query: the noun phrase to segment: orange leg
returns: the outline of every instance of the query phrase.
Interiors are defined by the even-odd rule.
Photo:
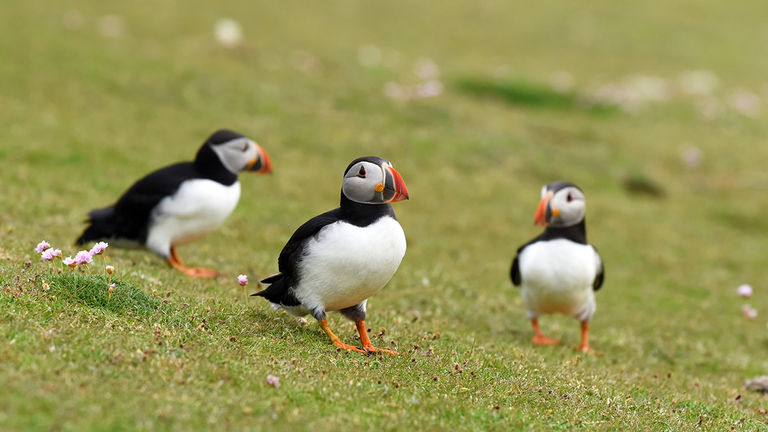
[[[585,322],[581,322],[581,344],[575,350],[581,351],[585,353],[591,353],[593,352],[588,343],[588,322],[584,321]]]
[[[332,332],[327,323],[327,319],[320,320],[320,325],[323,330],[328,336],[331,340],[333,344],[339,348],[346,350],[354,351],[362,353],[366,353],[366,351],[354,346],[345,344]]]
[[[538,323],[538,321],[535,317],[531,322],[535,332],[535,335],[533,339],[533,343],[537,345],[555,345],[560,343],[560,341],[555,339],[548,338],[541,332]]]
[[[174,247],[171,247],[170,252],[172,253],[168,259],[169,264],[173,267],[190,276],[201,278],[210,278],[215,277],[219,274],[215,270],[204,268],[193,268],[185,266],[176,252]]]
[[[364,350],[369,353],[378,353],[376,352],[386,353],[392,355],[397,355],[398,353],[394,351],[374,347],[371,342],[366,329],[365,321],[361,320],[356,322],[356,326],[358,331],[360,335],[362,345]]]

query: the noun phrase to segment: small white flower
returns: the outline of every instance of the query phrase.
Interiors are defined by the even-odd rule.
[[[215,25],[214,34],[219,43],[224,47],[231,48],[236,46],[241,43],[243,37],[242,33],[242,29],[239,23],[233,19],[227,18],[222,18],[217,21]]]
[[[416,76],[422,80],[433,80],[437,78],[439,74],[439,68],[432,60],[428,58],[424,58],[419,61],[416,65],[414,72]]]
[[[681,155],[683,162],[690,168],[696,168],[701,164],[702,160],[702,152],[698,148],[694,147],[687,147]]]
[[[358,53],[358,61],[361,65],[365,67],[372,68],[378,66],[381,62],[382,58],[382,54],[380,49],[373,45],[364,45],[359,48]]]
[[[759,114],[761,107],[761,99],[755,93],[742,89],[733,91],[728,99],[729,105],[740,114],[746,117],[754,118]]]
[[[430,98],[439,96],[443,91],[443,86],[441,82],[436,80],[431,80],[416,87],[415,94],[417,98]]]
[[[707,70],[695,70],[682,73],[679,77],[678,80],[681,90],[686,94],[702,96],[708,95],[714,92],[719,84],[719,80],[715,73]]]
[[[123,20],[120,16],[114,15],[107,15],[102,17],[99,21],[99,27],[100,31],[103,36],[112,38],[116,38],[120,36],[124,33],[124,24]]]

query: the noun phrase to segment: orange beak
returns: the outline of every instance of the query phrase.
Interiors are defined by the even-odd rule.
[[[257,147],[259,153],[259,157],[252,160],[249,164],[248,170],[260,174],[268,174],[272,173],[272,167],[271,160],[267,152],[260,147]]]
[[[400,174],[393,168],[389,166],[385,166],[385,174],[384,201],[387,202],[394,202],[404,200],[408,200],[409,196],[406,185]]]
[[[547,192],[547,194],[543,197],[538,206],[536,211],[535,218],[535,225],[546,226],[547,224],[547,209],[549,201],[552,198],[553,194],[552,192]]]

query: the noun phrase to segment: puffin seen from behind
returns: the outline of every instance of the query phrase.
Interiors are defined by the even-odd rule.
[[[604,280],[604,269],[600,256],[594,247],[587,243],[585,224],[585,200],[583,191],[572,183],[557,181],[544,186],[541,193],[542,197],[535,215],[535,224],[547,227],[542,234],[519,248],[511,268],[511,278],[514,285],[521,287],[521,294],[535,333],[533,344],[558,345],[559,341],[546,337],[539,329],[538,318],[541,314],[560,313],[574,316],[581,321],[581,342],[577,349],[584,352],[591,352],[588,342],[588,324],[596,308],[594,292],[600,289]]]
[[[228,130],[219,130],[212,134],[199,149],[194,161],[177,163],[152,172],[135,183],[112,205],[91,211],[88,220],[89,225],[76,241],[78,245],[91,241],[110,240],[120,245],[138,244],[167,259],[170,265],[188,275],[196,277],[214,277],[218,273],[211,269],[186,267],[175,250],[177,246],[193,241],[215,230],[231,214],[238,202],[241,190],[237,173],[244,171],[266,174],[272,171],[270,158],[260,146],[250,139],[236,132]]]
[[[340,207],[310,219],[291,236],[278,258],[279,273],[260,281],[269,285],[266,289],[253,295],[261,297],[297,316],[312,314],[319,322],[322,329],[339,349],[368,353],[382,352],[393,355],[397,352],[373,347],[365,326],[367,299],[383,288],[397,270],[406,251],[406,239],[390,203],[409,199],[408,192],[402,177],[387,160],[377,157],[362,157],[351,162],[345,171],[341,193]],[[326,317],[327,311],[338,311],[356,323],[363,349],[342,342],[329,328]]]

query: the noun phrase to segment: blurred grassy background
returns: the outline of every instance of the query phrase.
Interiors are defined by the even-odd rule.
[[[757,294],[748,302],[760,312],[768,310],[765,264],[766,120],[766,2],[645,2],[631,5],[607,1],[538,3],[490,1],[460,2],[189,2],[173,1],[114,3],[81,0],[65,4],[11,0],[0,12],[0,258],[3,336],[0,375],[7,388],[0,400],[0,426],[11,429],[337,428],[529,428],[538,429],[765,428],[766,398],[742,392],[744,379],[768,372],[766,318],[744,319],[737,285],[751,283]],[[189,264],[214,267],[233,277],[217,281],[192,281],[171,271],[163,261],[141,251],[108,251],[123,278],[144,290],[171,291],[176,309],[188,303],[192,322],[210,306],[225,322],[221,335],[181,331],[176,321],[139,319],[16,288],[15,276],[44,271],[30,251],[42,237],[63,249],[79,234],[86,211],[110,203],[138,177],[162,165],[191,158],[208,133],[225,126],[255,138],[271,155],[276,173],[269,177],[242,176],[243,196],[235,213],[217,234],[179,250]],[[405,260],[389,287],[370,301],[369,326],[410,354],[382,361],[335,355],[314,324],[302,325],[253,299],[244,307],[235,274],[271,275],[282,245],[301,222],[337,204],[342,171],[351,159],[371,153],[390,159],[408,184],[411,200],[395,207],[410,243]],[[565,178],[587,192],[589,237],[602,253],[608,273],[593,325],[593,346],[603,355],[581,358],[567,348],[577,340],[578,324],[568,317],[545,317],[541,326],[566,347],[535,349],[519,296],[507,277],[515,248],[537,234],[531,222],[542,184]],[[193,351],[163,351],[146,361],[138,354],[155,345],[157,328]],[[238,22],[243,38],[233,47],[222,46],[213,29],[225,17]],[[341,339],[351,340],[355,328],[334,317]],[[453,365],[468,361],[478,377],[457,376]],[[200,377],[183,386],[170,370],[190,371]],[[283,385],[275,390],[262,383],[268,373],[281,375]],[[232,333],[246,346],[222,348]],[[298,359],[305,373],[297,375],[290,359]]]

